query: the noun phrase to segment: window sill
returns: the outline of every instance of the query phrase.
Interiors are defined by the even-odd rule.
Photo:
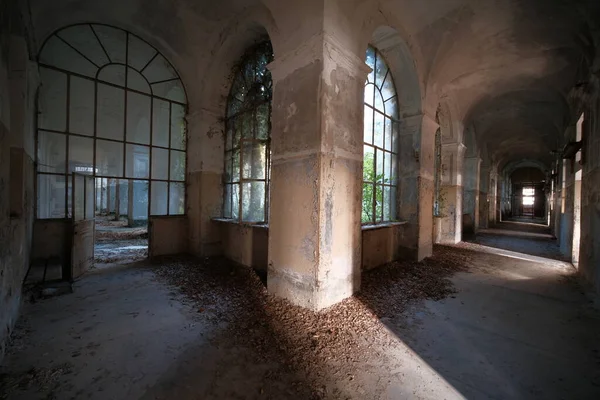
[[[361,229],[362,231],[375,230],[379,229],[388,228],[404,225],[408,223],[407,221],[393,221],[395,222],[390,222],[378,224],[362,225]]]
[[[261,223],[243,222],[238,220],[226,218],[218,217],[216,218],[212,218],[211,220],[215,222],[233,225],[247,227],[263,229],[268,229],[269,227],[268,223]]]

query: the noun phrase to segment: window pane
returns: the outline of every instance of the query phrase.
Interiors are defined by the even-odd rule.
[[[37,213],[38,218],[42,219],[53,218],[65,218],[65,191],[67,190],[65,176],[38,174],[37,201],[38,208]]]
[[[373,111],[370,107],[366,106],[364,108],[364,142],[369,144],[373,144]]]
[[[379,184],[384,182],[384,152],[381,150],[377,149],[376,158],[376,180]]]
[[[135,70],[128,66],[127,79],[127,87],[131,89],[152,95],[152,91],[149,84],[141,74]]]
[[[243,221],[250,222],[261,222],[265,221],[265,182],[249,182],[243,184],[242,200],[242,205]]]
[[[66,135],[62,134],[42,131],[38,131],[38,138],[37,154],[38,160],[38,172],[65,173],[66,159]]]
[[[372,222],[373,218],[372,219],[373,196],[373,185],[369,183],[363,183],[362,211],[362,222],[365,223]]]
[[[133,207],[132,213],[134,221],[146,221],[148,218],[148,191],[149,181],[134,180],[129,181],[133,186],[133,199],[132,203]]]
[[[369,74],[367,78],[368,82],[374,83],[375,72],[374,70],[375,68],[375,50],[373,47],[369,46],[367,50],[366,57],[366,63],[372,70]]]
[[[151,46],[134,35],[129,34],[128,37],[129,41],[128,52],[128,64],[137,70],[144,68],[156,53],[156,50],[153,48]]]
[[[125,64],[127,62],[126,57],[126,33],[122,30],[104,25],[93,25],[93,28],[107,52],[112,62],[116,62]]]
[[[383,174],[384,182],[387,184],[391,184],[391,177],[392,179],[391,172],[392,157],[391,153],[384,153],[384,167]]]
[[[369,105],[373,106],[374,100],[374,92],[375,86],[371,84],[367,84],[365,87],[364,94],[364,102]]]
[[[169,215],[179,215],[184,214],[185,200],[185,187],[184,183],[178,183],[170,182],[170,191]]]
[[[61,69],[92,77],[96,76],[97,67],[63,41],[56,36],[51,36],[44,45],[40,58],[41,63],[57,67]]]
[[[151,184],[151,215],[167,215],[168,182],[152,181]]]
[[[389,117],[385,117],[385,129],[384,144],[384,148],[389,151],[392,151],[392,137],[393,133],[392,128],[392,121]]]
[[[62,30],[57,35],[59,36],[96,64],[101,66],[110,63],[104,51],[100,45],[89,25],[75,25]]]
[[[153,99],[153,110],[152,143],[154,146],[169,147],[169,127],[170,103],[162,100]]]
[[[376,89],[375,91],[374,102],[375,100],[374,107],[374,108],[382,113],[385,113],[384,103],[383,100],[384,100],[380,91],[378,90],[380,89]]]
[[[267,140],[270,135],[270,107],[267,103],[263,105],[258,107],[257,112],[257,139],[263,140]]]
[[[391,175],[390,184],[395,185],[397,185],[398,181],[398,167],[399,169],[398,162],[398,156],[392,154],[391,159]]]
[[[85,181],[83,176],[79,175],[75,175],[72,177],[74,181],[73,192],[73,217],[75,221],[82,221],[85,217],[84,213],[85,211]]]
[[[397,118],[399,117],[398,112],[398,105],[397,96],[391,98],[385,102],[385,110],[386,114],[392,117]]]
[[[375,182],[375,177],[374,150],[371,146],[365,145],[364,147],[363,170],[363,180],[369,182]]]
[[[149,147],[138,145],[126,144],[126,177],[131,178],[149,178]]]
[[[152,152],[152,179],[168,180],[169,165],[169,161],[168,157],[169,155],[169,151],[165,149],[153,147]]]
[[[99,176],[123,177],[123,143],[114,142],[97,139],[96,142],[96,166]]]
[[[240,150],[234,150],[232,153],[232,177],[231,182],[239,182],[240,180],[240,174],[241,170],[240,165]]]
[[[239,217],[239,203],[240,197],[239,189],[240,185],[238,184],[233,184],[232,187],[232,218],[234,219],[238,219]]]
[[[390,221],[392,220],[391,213],[391,192],[392,188],[388,186],[385,186],[383,192],[383,220],[386,221]]]
[[[85,219],[93,219],[94,217],[95,194],[94,181],[94,177],[86,177],[85,182],[86,197],[85,212]]]
[[[163,56],[159,54],[148,65],[144,71],[143,74],[150,83],[167,80],[170,79],[177,78],[177,75],[169,63]]]
[[[388,69],[384,60],[380,53],[377,53],[377,60],[375,68],[375,80],[376,84],[380,89],[382,86],[387,73]]]
[[[108,65],[99,71],[98,76],[98,80],[114,84],[123,87],[125,86],[126,75],[125,70],[125,66],[121,65]]]
[[[383,219],[383,187],[380,185],[376,185],[376,192],[375,196],[376,206],[376,222],[381,222]]]
[[[93,174],[94,170],[93,162],[94,158],[93,149],[94,144],[92,138],[88,138],[73,136],[69,136],[69,173],[75,172],[83,174]]]
[[[185,116],[185,111],[184,107],[178,104],[171,103],[172,108],[171,113],[171,148],[182,150],[185,150],[186,141]]]
[[[170,171],[170,180],[181,181],[185,181],[185,170],[186,166],[185,161],[185,152],[171,150]]]
[[[69,125],[69,132],[74,133],[92,136],[94,133],[94,108],[95,86],[93,81],[72,76],[70,83],[70,102]]]
[[[66,131],[67,99],[67,77],[64,73],[40,67],[40,73],[41,85],[40,87],[38,105],[39,110],[39,128],[61,131]]]
[[[380,113],[375,111],[374,116],[375,121],[374,130],[374,144],[375,146],[383,148],[384,121],[384,116]]]
[[[168,99],[169,100],[182,103],[186,103],[186,97],[185,92],[180,80],[178,79],[172,81],[157,83],[151,85],[152,93],[156,96]]]
[[[127,92],[127,125],[126,140],[130,142],[145,144],[149,144],[150,138],[150,97],[132,92]]]
[[[97,136],[117,140],[124,140],[124,124],[124,90],[98,83],[97,106]]]
[[[232,216],[232,185],[230,184],[226,184],[224,190],[225,190],[224,203],[224,207],[223,216],[226,218],[231,218]]]
[[[243,178],[248,179],[265,179],[266,153],[266,144],[262,143],[254,143],[250,142],[245,144],[243,148]]]

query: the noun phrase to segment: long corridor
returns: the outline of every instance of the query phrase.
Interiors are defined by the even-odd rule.
[[[452,280],[457,290],[456,296],[437,302],[429,301],[412,307],[393,331],[467,399],[600,399],[600,315],[575,279],[575,268],[570,263],[562,262],[556,241],[550,236],[548,227],[512,222],[505,222],[480,232],[473,242],[460,243],[457,247],[473,253],[468,272],[458,273]]]
[[[474,242],[437,247],[433,258],[420,263],[395,263],[365,273],[363,291],[346,302],[316,314],[269,296],[256,275],[226,262],[170,259],[158,264],[141,263],[91,274],[76,284],[76,293],[28,304],[0,383],[0,398],[17,399],[135,399],[255,398],[374,399],[600,399],[600,317],[575,279],[572,265],[549,257],[557,254],[556,243],[541,227],[506,223],[480,233]]]

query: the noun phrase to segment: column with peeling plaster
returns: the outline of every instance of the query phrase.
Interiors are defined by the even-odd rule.
[[[191,112],[187,117],[188,145],[187,164],[187,214],[189,222],[189,249],[191,253],[200,256],[213,256],[221,253],[221,233],[219,229],[219,225],[213,222],[212,218],[221,217],[223,196],[222,178],[224,162],[224,125],[221,118],[222,111],[203,109],[198,111]]]
[[[399,202],[398,207],[399,219],[409,222],[399,242],[401,249],[400,253],[409,258],[421,260],[432,255],[433,247],[433,238],[432,231],[434,227],[433,214],[434,178],[435,135],[440,126],[431,116],[424,114],[409,117],[403,117],[400,130],[399,159]]]
[[[363,141],[362,128],[363,89],[368,69],[362,58],[344,48],[331,37],[322,34],[313,37],[298,51],[278,57],[269,67],[272,72],[274,87],[272,122],[272,165],[270,193],[268,289],[270,293],[285,298],[298,305],[317,310],[330,306],[352,295],[360,286],[361,250],[361,214]]]
[[[463,182],[462,178],[463,170],[464,156],[466,148],[462,143],[451,142],[442,144],[442,179],[440,208],[441,216],[439,243],[446,244],[455,244],[461,241],[462,235],[462,208]]]
[[[489,190],[490,166],[482,163],[480,170],[479,198],[479,219],[478,228],[483,229],[488,228],[489,200],[488,195]]]

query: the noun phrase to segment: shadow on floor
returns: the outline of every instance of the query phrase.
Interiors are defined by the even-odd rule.
[[[563,261],[568,261],[570,260],[561,253],[556,239],[551,234],[549,227],[541,225],[518,222],[502,222],[491,226],[487,229],[480,229],[475,236],[468,238],[467,242],[478,244],[495,248],[518,252],[534,256]]]
[[[380,292],[361,298],[385,323],[390,330],[433,370],[467,399],[595,399],[600,398],[600,344],[597,339],[600,332],[600,316],[587,299],[573,278],[574,270],[570,264],[554,261],[528,257],[522,254],[503,252],[496,255],[494,249],[481,249],[479,245],[465,244],[454,248],[468,258],[469,272],[460,272],[450,279],[458,292],[440,301],[430,300],[414,303],[400,315],[390,316],[389,310],[394,306],[394,298],[386,295],[388,288],[380,287]],[[530,247],[537,247],[539,242],[530,242]],[[368,272],[363,280],[370,280]]]

